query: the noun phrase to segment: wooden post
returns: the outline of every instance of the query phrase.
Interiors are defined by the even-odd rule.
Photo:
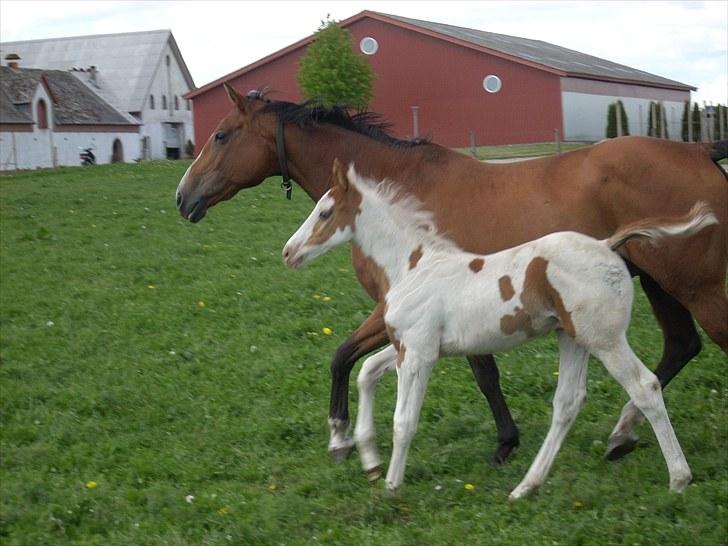
[[[560,136],[560,132],[558,128],[554,128],[554,134],[556,149],[556,154],[560,154],[561,152],[561,148],[560,143],[561,145]]]
[[[477,156],[476,141],[475,132],[472,128],[469,131],[469,139],[471,151],[471,154],[475,159]]]
[[[417,106],[411,106],[413,122],[413,138],[418,138],[419,136],[419,122],[418,115],[419,107]]]

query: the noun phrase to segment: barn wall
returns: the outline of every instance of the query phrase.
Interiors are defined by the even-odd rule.
[[[393,130],[399,136],[413,136],[412,106],[418,106],[419,136],[430,136],[435,142],[448,146],[469,146],[469,131],[474,130],[477,144],[522,143],[553,140],[555,128],[561,130],[560,82],[557,76],[416,32],[364,17],[346,28],[355,36],[355,47],[364,36],[374,37],[380,43],[377,53],[367,58],[376,74],[375,93],[370,109],[383,113],[393,124]],[[483,80],[488,73],[500,76],[503,85],[500,92],[493,94],[484,91]]]
[[[584,141],[597,141],[606,137],[607,111],[610,103],[622,100],[627,114],[630,135],[646,135],[648,128],[649,106],[650,101],[662,101],[666,113],[669,138],[676,140],[681,140],[681,122],[684,104],[690,97],[690,92],[608,82],[603,82],[574,78],[562,78],[562,108],[564,115],[565,140]]]

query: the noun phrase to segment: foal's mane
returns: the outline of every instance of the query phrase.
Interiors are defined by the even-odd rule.
[[[453,241],[440,232],[436,224],[433,212],[425,208],[423,202],[394,182],[388,179],[378,182],[355,173],[353,164],[349,167],[348,176],[349,180],[364,197],[373,197],[377,210],[384,212],[398,228],[398,232],[403,234],[415,247],[420,244],[425,248],[443,251],[462,251]]]
[[[430,142],[421,138],[405,140],[395,138],[388,132],[391,127],[391,123],[387,122],[381,114],[367,111],[352,113],[344,105],[335,105],[331,107],[326,107],[318,100],[309,100],[299,104],[283,101],[266,101],[260,112],[274,113],[282,123],[292,123],[302,127],[309,127],[324,124],[329,124],[366,136],[386,145],[398,148],[409,148]],[[262,96],[257,98],[264,100]]]

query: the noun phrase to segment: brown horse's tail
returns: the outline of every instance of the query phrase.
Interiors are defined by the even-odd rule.
[[[718,223],[718,220],[706,203],[701,201],[696,204],[687,215],[681,217],[663,218],[656,218],[641,220],[628,225],[618,231],[605,241],[608,246],[615,251],[629,240],[635,238],[645,238],[651,242],[664,237],[689,237],[699,232],[706,227]]]

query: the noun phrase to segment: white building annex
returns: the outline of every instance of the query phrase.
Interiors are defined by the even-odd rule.
[[[131,162],[135,160],[139,142],[140,124],[131,116],[119,111],[96,94],[69,72],[57,70],[26,69],[2,66],[0,70],[0,170],[11,170],[80,165],[80,150],[91,147],[98,163]]]
[[[5,66],[7,55],[17,55],[20,68],[35,68],[68,71],[115,108],[132,116],[140,125],[139,139],[134,147],[125,151],[130,159],[157,159],[185,157],[188,143],[194,140],[192,109],[191,101],[184,100],[182,96],[196,88],[170,29],[150,31],[0,43],[0,58]]]

